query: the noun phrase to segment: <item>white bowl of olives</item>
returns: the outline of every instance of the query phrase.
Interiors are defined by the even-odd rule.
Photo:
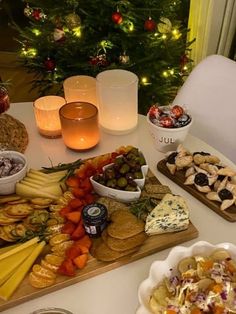
[[[132,151],[124,155],[118,156],[112,164],[109,164],[103,167],[103,174],[95,175],[90,178],[94,190],[97,194],[115,199],[119,201],[126,202],[131,202],[139,199],[141,194],[141,190],[145,183],[145,178],[147,174],[148,170],[148,166],[141,152],[134,148]]]

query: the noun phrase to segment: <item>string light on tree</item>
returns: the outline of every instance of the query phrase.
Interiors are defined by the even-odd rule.
[[[175,29],[172,30],[172,34],[174,38],[175,40],[176,38],[176,40],[180,38],[182,34],[181,34],[179,30],[175,28]]]
[[[40,36],[41,35],[41,31],[39,29],[35,28],[33,28],[32,31],[33,34],[35,34],[35,36]]]
[[[37,50],[34,48],[30,48],[22,47],[21,52],[22,55],[29,58],[34,58],[37,54]]]
[[[72,30],[75,37],[81,37],[81,27],[80,26],[78,27],[73,28],[73,30]]]

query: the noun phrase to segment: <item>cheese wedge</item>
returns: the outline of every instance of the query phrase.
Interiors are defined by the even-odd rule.
[[[0,255],[10,250],[12,250],[12,249],[21,245],[22,244],[19,243],[11,245],[4,247],[0,248]]]
[[[14,245],[11,249],[1,253],[0,256],[0,262],[3,259],[7,258],[9,256],[13,255],[18,252],[38,242],[39,241],[39,237],[35,237],[31,239],[26,242],[23,243],[18,245],[19,244]]]
[[[25,185],[25,184],[19,182],[17,183],[16,184],[16,194],[27,198],[27,197],[31,198],[38,197],[55,199],[55,201],[58,197],[58,195],[51,194],[41,190],[41,189]],[[61,193],[62,195],[62,192]]]
[[[8,280],[9,275],[12,274],[15,269],[28,257],[37,246],[39,244],[35,243],[28,247],[27,247],[20,251],[1,260],[0,263],[0,285],[6,281],[7,278]]]
[[[12,275],[0,288],[0,298],[5,299],[3,300],[8,300],[22,281],[30,269],[36,259],[42,251],[45,245],[46,245],[45,241],[39,242],[32,252],[21,264]]]
[[[183,197],[174,195],[167,193],[161,201],[149,214],[146,219],[145,231],[148,235],[163,234],[161,233],[175,232],[187,229],[189,224],[189,210],[185,201]]]

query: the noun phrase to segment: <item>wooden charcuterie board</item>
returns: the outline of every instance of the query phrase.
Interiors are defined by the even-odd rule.
[[[160,251],[180,244],[198,237],[198,231],[194,225],[190,222],[188,229],[183,231],[152,236],[149,237],[139,249],[139,250],[132,254],[128,255],[113,262],[102,262],[95,259],[94,257],[90,256],[87,264],[85,268],[77,272],[76,276],[70,277],[58,276],[55,285],[42,289],[33,288],[28,281],[28,277],[25,278],[10,300],[6,301],[0,300],[0,311],[2,311],[22,303],[60,289],[64,288],[68,286],[114,269],[137,260]],[[154,177],[150,169],[148,175]]]
[[[223,212],[220,208],[220,203],[215,201],[212,201],[206,198],[205,194],[199,191],[192,185],[185,185],[184,182],[186,178],[185,177],[185,171],[183,170],[178,170],[173,176],[170,172],[166,165],[166,160],[164,159],[160,161],[159,161],[157,165],[157,169],[166,176],[181,187],[192,195],[207,206],[225,219],[231,222],[235,222],[236,220],[236,205],[233,205],[224,211]]]

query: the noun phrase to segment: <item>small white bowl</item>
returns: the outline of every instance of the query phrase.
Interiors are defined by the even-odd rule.
[[[222,243],[215,245],[209,243],[205,241],[199,241],[189,247],[179,246],[174,247],[170,252],[168,256],[165,260],[158,261],[154,261],[151,265],[148,278],[143,281],[140,285],[138,291],[138,297],[140,305],[135,314],[153,314],[149,306],[149,300],[154,288],[161,282],[165,276],[168,277],[176,270],[179,261],[185,257],[196,255],[202,255],[200,254],[209,255],[214,250],[218,248],[223,248],[229,251],[234,260],[236,257],[236,245],[229,243]]]
[[[145,183],[145,178],[147,174],[148,170],[148,165],[143,165],[142,167],[141,165],[141,170],[143,177],[144,178],[138,179],[134,179],[134,180],[137,184],[137,191],[130,191],[120,190],[108,187],[99,183],[94,180],[92,176],[90,178],[91,183],[95,192],[101,196],[104,196],[112,198],[122,202],[130,202],[135,201],[139,199],[141,195],[141,190],[143,187]],[[104,170],[112,165],[113,164],[109,164],[105,166],[104,165],[103,170]]]
[[[21,153],[14,151],[1,151],[0,153],[0,157],[4,157],[21,161],[24,165],[22,169],[16,173],[12,175],[0,178],[0,195],[7,195],[15,193],[15,187],[17,182],[18,182],[25,177],[27,171],[28,165],[27,158]]]

